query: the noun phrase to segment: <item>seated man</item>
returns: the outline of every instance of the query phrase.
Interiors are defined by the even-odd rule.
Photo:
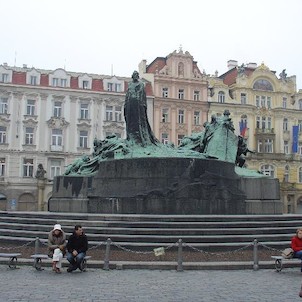
[[[76,225],[73,233],[69,238],[66,248],[67,250],[67,260],[69,261],[70,265],[68,269],[67,268],[67,272],[71,272],[75,270],[80,267],[80,265],[86,255],[86,252],[88,248],[88,242],[87,237],[84,233],[81,225]]]

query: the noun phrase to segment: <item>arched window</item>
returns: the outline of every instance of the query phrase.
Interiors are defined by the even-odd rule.
[[[271,83],[267,80],[263,79],[260,79],[256,81],[253,86],[253,89],[257,90],[272,91],[273,91],[273,87]]]
[[[262,165],[260,171],[261,169],[261,172],[265,175],[269,176],[274,177],[274,167],[271,165]]]
[[[219,91],[218,96],[218,103],[225,103],[225,93],[223,91]]]

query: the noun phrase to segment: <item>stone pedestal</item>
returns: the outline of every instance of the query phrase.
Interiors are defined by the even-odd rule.
[[[109,160],[100,163],[98,173],[94,176],[87,177],[83,176],[59,176],[54,179],[53,196],[49,202],[49,210],[63,212],[113,213],[122,214],[128,214],[132,213],[141,214],[216,214],[220,215],[227,214],[281,214],[282,210],[279,194],[279,184],[277,179],[239,177],[234,170],[234,164],[227,162],[211,159],[173,158],[137,158],[133,159]]]

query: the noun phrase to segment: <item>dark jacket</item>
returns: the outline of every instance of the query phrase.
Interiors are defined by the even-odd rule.
[[[88,243],[87,236],[84,234],[80,236],[78,236],[74,233],[69,237],[68,242],[66,247],[68,252],[72,253],[75,249],[78,253],[85,252],[86,252],[88,248]]]

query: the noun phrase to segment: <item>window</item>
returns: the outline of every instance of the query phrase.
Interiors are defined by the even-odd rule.
[[[179,89],[178,92],[178,99],[184,99],[184,89]]]
[[[30,76],[30,85],[37,85],[37,76]]]
[[[265,175],[269,176],[274,177],[274,167],[271,165],[262,165],[260,171],[261,169],[261,172]]]
[[[284,152],[285,154],[289,154],[289,142],[288,141],[284,141]]]
[[[115,114],[115,121],[119,121],[118,122],[122,121],[122,107],[120,106],[115,106],[114,110],[115,108],[114,116]]]
[[[80,118],[83,119],[88,119],[88,104],[84,103],[81,103],[80,106]]]
[[[184,65],[181,61],[178,65],[178,76],[184,76]]]
[[[166,133],[162,133],[162,137],[161,140],[163,144],[168,144],[169,142],[168,138],[168,134]]]
[[[25,144],[28,145],[33,145],[34,143],[34,128],[28,127],[26,127],[25,132]]]
[[[0,114],[7,114],[8,112],[8,98],[0,98]]]
[[[106,121],[112,121],[113,119],[113,106],[106,106]]]
[[[271,97],[267,97],[267,108],[270,109],[271,109]]]
[[[0,79],[1,82],[6,83],[8,82],[9,76],[8,74],[4,73],[2,73]]]
[[[66,87],[67,85],[67,79],[60,79],[60,83],[61,85],[59,86],[63,87]]]
[[[55,102],[54,103],[54,117],[61,117],[62,113],[62,103],[58,101],[57,101]]]
[[[261,139],[260,141],[259,139],[257,143],[258,151],[259,153],[263,153],[263,147]]]
[[[80,131],[79,144],[80,148],[88,148],[88,131]]]
[[[260,79],[259,81],[258,79],[255,83],[254,82],[253,89],[257,90],[272,91],[273,91],[273,87],[271,83],[268,81],[264,79]]]
[[[299,142],[298,145],[298,154],[301,155],[302,155],[302,142]]]
[[[302,130],[302,120],[298,120],[298,127],[300,133]]]
[[[6,142],[6,138],[7,134],[6,131],[7,133],[7,128],[3,126],[0,126],[0,144],[5,144]]]
[[[302,99],[299,99],[298,103],[299,109],[300,110],[302,110]]]
[[[199,101],[200,99],[200,91],[194,91],[193,97],[194,99],[194,101]]]
[[[200,125],[200,111],[194,111],[194,125]]]
[[[58,86],[59,80],[58,78],[53,78],[52,81],[52,86]]]
[[[164,98],[168,98],[168,88],[164,87],[166,88],[162,88],[162,97]]]
[[[241,100],[241,104],[246,104],[247,102],[247,97],[245,93],[241,93],[240,100]]]
[[[302,167],[300,167],[299,170],[298,174],[299,172],[299,183],[302,183]]]
[[[29,115],[35,115],[35,100],[27,100],[26,114]]]
[[[61,160],[53,159],[54,160],[50,160],[50,178],[52,179],[56,176],[62,175],[61,174],[61,169],[62,163],[61,165]]]
[[[107,90],[109,91],[113,91],[113,83],[107,83]]]
[[[218,103],[225,103],[225,93],[223,91],[219,91],[218,96]]]
[[[179,124],[183,124],[184,122],[184,110],[178,110],[178,122]]]
[[[177,141],[178,147],[180,145],[184,137],[184,135],[180,134],[178,134],[178,138]]]
[[[290,166],[286,165],[284,171],[284,182],[289,182],[289,167]]]
[[[264,153],[272,153],[273,151],[273,140],[271,139],[265,139],[264,142]]]
[[[284,109],[287,108],[287,98],[285,97],[283,97],[282,106]]]
[[[259,108],[261,107],[271,109],[271,97],[267,96],[261,96],[257,95],[256,98],[256,107]]]
[[[119,83],[112,83],[108,82],[107,85],[107,90],[113,92],[113,91],[118,92],[122,91],[121,90],[121,84]]]
[[[257,116],[256,119],[256,128],[258,129],[262,129],[264,131],[266,129],[271,130],[272,128],[272,121],[271,117],[261,116],[263,117]]]
[[[115,83],[115,91],[117,92],[121,92],[121,84],[117,83]]]
[[[165,123],[169,122],[169,109],[165,108],[163,109],[162,110],[162,122]]]
[[[60,129],[52,129],[52,145],[55,146],[62,146],[63,141],[62,130]]]
[[[0,176],[3,176],[1,177],[5,176],[5,166],[6,168],[5,158],[0,158]]]
[[[82,88],[85,89],[89,89],[89,81],[85,80],[83,80],[82,84]]]
[[[288,131],[288,120],[289,119],[285,118],[283,120],[283,131]]]
[[[25,158],[23,161],[23,177],[33,177],[33,159],[29,159]]]

